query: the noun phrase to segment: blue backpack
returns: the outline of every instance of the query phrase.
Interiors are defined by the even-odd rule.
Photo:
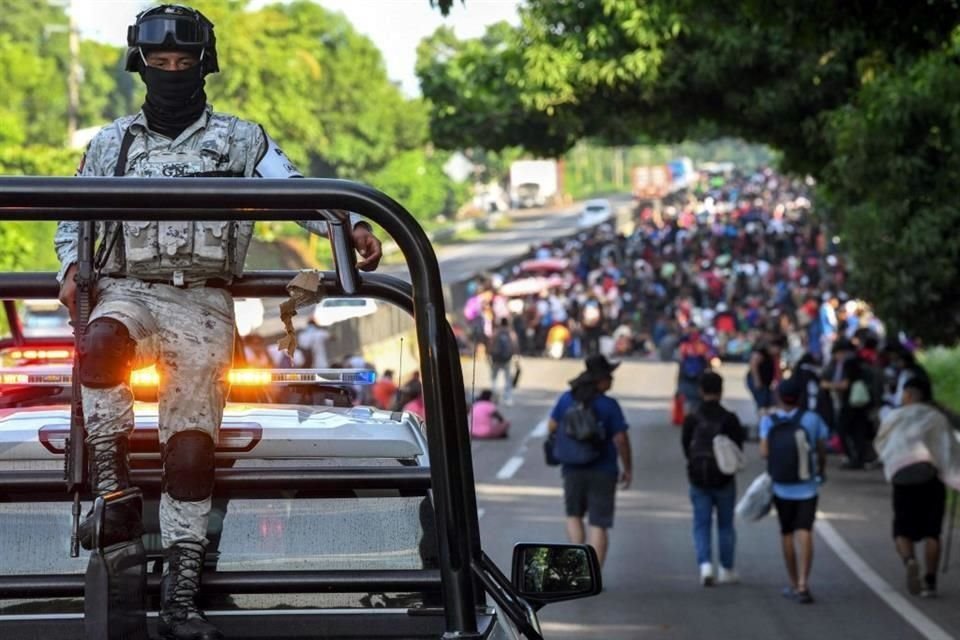
[[[800,477],[800,451],[798,445],[798,430],[808,445],[808,468],[812,476],[814,468],[813,461],[813,447],[809,440],[809,435],[800,423],[805,411],[799,410],[792,416],[775,415],[771,417],[773,424],[766,437],[768,452],[768,472],[772,480],[777,483],[792,484],[807,481]]]
[[[699,379],[700,377],[706,369],[706,359],[702,356],[686,356],[682,358],[681,365],[681,372],[683,377],[689,379]]]

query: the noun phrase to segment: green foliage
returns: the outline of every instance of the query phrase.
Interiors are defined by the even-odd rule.
[[[368,179],[399,153],[427,143],[427,112],[422,102],[406,100],[398,88],[389,81],[381,53],[368,38],[358,33],[341,14],[329,11],[312,2],[300,0],[287,4],[270,5],[257,11],[225,11],[222,2],[203,1],[194,4],[215,22],[221,74],[208,77],[207,94],[217,109],[259,122],[305,172],[313,176]]]
[[[372,183],[379,189],[399,202],[420,221],[429,221],[456,208],[458,194],[450,179],[442,172],[442,166],[447,156],[438,154],[427,154],[419,148],[396,155],[380,172],[373,176]]]
[[[954,58],[960,50],[960,32],[950,51],[932,53],[912,63],[880,72],[859,91],[853,104],[833,113],[829,120],[834,156],[827,173],[824,191],[857,269],[853,272],[855,288],[874,303],[882,316],[913,331],[932,343],[952,343],[960,334],[960,298],[956,293],[960,288],[960,209],[955,205],[956,185],[960,180],[960,115],[955,106],[960,100],[960,84]]]
[[[519,87],[523,87],[523,79],[519,74],[522,67],[522,55],[513,45],[514,30],[505,22],[488,27],[486,35],[479,39],[458,41],[450,28],[442,27],[419,45],[416,70],[424,94],[432,103],[430,130],[432,141],[442,148],[479,147],[498,150],[518,145],[551,156],[562,152],[571,146],[582,132],[573,122],[554,113],[542,112],[524,103]]]
[[[923,352],[920,357],[921,363],[927,370],[933,383],[935,400],[955,412],[960,414],[960,348],[947,349],[942,347]]]

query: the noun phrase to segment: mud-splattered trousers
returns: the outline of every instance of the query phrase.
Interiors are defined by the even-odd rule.
[[[186,430],[199,430],[211,435],[216,443],[228,389],[226,377],[232,362],[234,334],[234,310],[232,296],[223,289],[203,287],[183,288],[131,279],[103,278],[98,282],[96,303],[90,319],[111,318],[124,323],[137,346],[135,369],[155,364],[159,378],[159,436],[162,445],[174,434]],[[100,389],[83,387],[83,407],[88,435],[129,434],[134,425],[133,394],[128,384],[124,383],[114,387]],[[168,548],[176,541],[205,542],[212,498],[194,502],[180,501],[162,493],[159,511],[163,547]]]

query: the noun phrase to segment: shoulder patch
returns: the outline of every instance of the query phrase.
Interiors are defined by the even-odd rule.
[[[272,138],[264,134],[266,144],[266,148],[262,156],[259,160],[255,168],[255,176],[263,178],[303,178],[302,173],[298,170]]]

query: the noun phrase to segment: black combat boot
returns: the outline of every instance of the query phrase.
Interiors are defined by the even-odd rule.
[[[126,434],[112,434],[103,436],[91,436],[87,438],[87,446],[90,474],[90,482],[93,493],[98,496],[130,487],[128,451],[128,438]],[[105,512],[103,528],[101,532],[101,543],[103,547],[139,538],[143,533],[141,514],[135,505],[127,503],[116,505],[109,505]],[[93,536],[94,524],[91,509],[79,526],[79,537],[82,548],[90,550],[93,545]]]
[[[200,585],[206,547],[201,543],[182,541],[173,544],[165,553],[167,560],[167,569],[161,581],[161,608],[158,628],[162,638],[169,640],[219,640],[224,637],[219,630],[207,620],[196,604],[196,599]]]

